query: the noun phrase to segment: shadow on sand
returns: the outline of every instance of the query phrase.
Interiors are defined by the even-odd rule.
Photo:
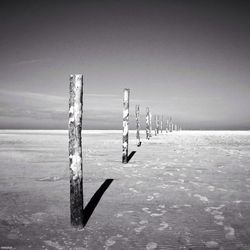
[[[83,224],[85,227],[94,210],[98,204],[100,200],[104,193],[113,181],[113,179],[106,179],[102,185],[100,187],[95,193],[89,202],[84,209]]]

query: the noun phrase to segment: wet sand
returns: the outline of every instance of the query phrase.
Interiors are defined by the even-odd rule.
[[[129,164],[121,164],[121,133],[117,131],[108,131],[88,132],[83,134],[84,176],[84,201],[86,205],[95,192],[106,179],[114,179],[94,211],[86,227],[82,230],[72,229],[69,220],[69,179],[68,156],[68,138],[67,131],[1,131],[0,132],[0,174],[0,249],[125,249],[217,249],[221,250],[250,249],[250,132],[208,131],[183,131],[159,135],[147,141],[143,138],[142,146],[137,149],[134,132],[130,134],[130,151],[137,150]]]

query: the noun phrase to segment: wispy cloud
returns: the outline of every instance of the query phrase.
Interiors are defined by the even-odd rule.
[[[8,123],[11,127],[16,126],[17,129],[20,124],[22,124],[22,128],[25,126],[24,121],[28,120],[28,123],[32,123],[35,128],[42,128],[46,120],[46,126],[52,128],[67,128],[68,110],[68,96],[60,96],[40,93],[36,93],[23,91],[19,92],[3,90],[0,90],[0,128],[6,127]],[[116,95],[92,94],[85,94],[84,106],[83,110],[85,119],[83,123],[89,127],[87,128],[96,128],[99,126],[107,128],[107,127],[114,128],[121,119],[121,115],[120,111],[122,107],[121,99],[120,101]]]
[[[19,61],[12,64],[12,65],[16,66],[21,65],[29,65],[39,63],[46,62],[50,60],[50,58],[39,58],[35,59],[21,60]]]

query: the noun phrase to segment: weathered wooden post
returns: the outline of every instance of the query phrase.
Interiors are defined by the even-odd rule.
[[[140,109],[139,105],[136,105],[135,108],[136,124],[136,135],[137,143],[137,147],[140,147],[141,146],[140,135],[140,124],[139,119],[140,113]]]
[[[149,140],[150,138],[150,116],[149,107],[147,107],[146,110],[146,139]]]
[[[160,126],[159,116],[157,114],[156,118],[156,122],[157,126],[156,124],[157,131],[157,134],[159,134]]]
[[[167,118],[166,125],[166,133],[168,133],[169,129],[169,120]]]
[[[155,115],[155,137],[157,134],[157,115]]]
[[[149,137],[152,137],[152,115],[150,111],[149,114]]]
[[[163,114],[161,117],[160,125],[161,135],[163,131]]]
[[[169,132],[172,132],[173,130],[173,126],[172,117],[170,117],[169,124]]]
[[[83,227],[83,182],[82,159],[82,144],[81,140],[82,120],[83,91],[83,75],[79,74],[74,75],[70,75],[70,87],[69,110],[69,122],[68,126],[69,130],[69,156],[70,178],[70,204],[71,222],[72,226],[79,227]]]
[[[125,88],[124,90],[123,109],[123,136],[122,153],[122,163],[128,163],[128,141],[129,131],[128,127],[129,119],[129,101],[130,89]]]

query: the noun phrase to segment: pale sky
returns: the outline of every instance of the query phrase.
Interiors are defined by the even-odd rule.
[[[153,113],[171,117],[186,129],[250,129],[250,16],[250,4],[246,1],[194,1],[190,0],[154,1],[58,1],[5,1],[0,2],[0,28],[1,32],[0,51],[0,128],[31,129],[67,129],[69,74],[81,72],[84,76],[84,117],[83,124],[85,129],[122,129],[122,93],[124,88],[131,88],[130,127],[134,129],[134,105],[140,103],[142,115],[140,123],[145,124],[145,110],[148,105]]]

